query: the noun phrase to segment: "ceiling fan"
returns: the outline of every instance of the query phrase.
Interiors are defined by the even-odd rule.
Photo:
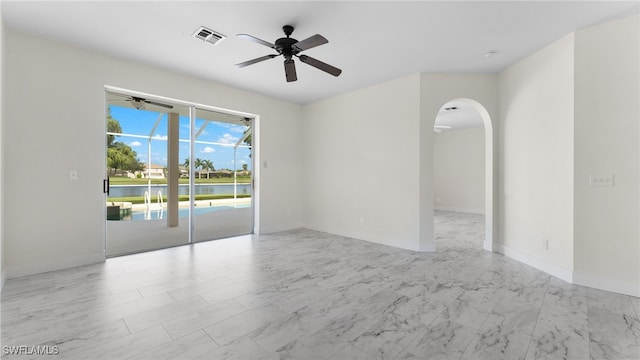
[[[297,76],[293,57],[297,57],[304,63],[337,77],[341,74],[342,70],[306,55],[299,55],[300,52],[328,43],[328,40],[321,35],[317,34],[301,41],[295,39],[290,37],[294,30],[292,25],[286,25],[282,27],[286,37],[277,39],[274,44],[247,34],[238,34],[237,36],[273,49],[279,54],[271,54],[237,64],[235,65],[241,68],[282,55],[285,58],[284,63],[285,73],[287,82],[297,81]]]
[[[149,100],[139,97],[133,96],[129,96],[128,98],[123,101],[125,101],[138,110],[142,110],[146,109],[145,103],[146,104],[148,104],[166,108],[171,109],[175,106],[167,104]]]

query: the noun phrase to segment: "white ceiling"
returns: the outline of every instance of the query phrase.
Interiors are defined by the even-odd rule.
[[[136,1],[66,1],[14,1],[2,0],[2,17],[7,27],[74,44],[118,57],[150,64],[302,104],[418,72],[497,72],[572,31],[597,23],[638,13],[640,2],[592,1],[555,2],[551,1],[510,2],[412,1],[405,2],[357,1],[285,1],[281,2],[265,1]],[[235,37],[239,33],[246,33],[270,42],[283,36],[281,26],[291,24],[296,28],[292,37],[301,40],[318,33],[326,37],[330,43],[308,50],[303,53],[343,69],[343,73],[337,78],[297,61],[298,82],[286,83],[281,56],[244,68],[236,68],[234,64],[272,53],[269,48]],[[190,36],[200,26],[206,26],[229,37],[215,46],[206,44]],[[483,57],[487,51],[496,51],[496,55],[490,58]]]
[[[484,126],[483,120],[481,114],[472,105],[465,101],[456,100],[445,103],[437,114],[434,125],[434,131],[438,133],[453,130],[482,127]]]

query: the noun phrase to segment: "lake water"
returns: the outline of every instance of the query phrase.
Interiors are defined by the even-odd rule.
[[[148,189],[148,185],[111,185],[109,197],[120,197],[143,196]],[[234,184],[195,184],[195,194],[234,194]],[[246,194],[251,194],[251,184],[237,184],[237,194],[241,195]],[[155,196],[160,190],[164,196],[167,192],[167,185],[157,185],[151,184],[151,195]],[[189,195],[189,184],[181,184],[179,187],[179,195]]]

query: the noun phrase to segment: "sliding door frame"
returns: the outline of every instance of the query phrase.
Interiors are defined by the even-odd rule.
[[[198,110],[211,111],[251,119],[251,155],[252,159],[250,168],[251,174],[251,231],[255,234],[259,234],[259,199],[260,195],[259,176],[259,144],[259,116],[255,114],[232,110],[178,99],[159,96],[107,85],[104,87],[105,93],[109,92],[126,96],[133,96],[145,98],[145,99],[155,101],[188,107],[189,111],[190,136],[189,139],[189,155],[190,159],[195,159],[196,130],[195,123]],[[189,166],[189,207],[188,244],[195,244],[195,230],[194,226],[195,222],[194,210],[195,206],[195,161],[190,161]],[[105,256],[107,253],[107,235],[105,226],[104,241]],[[103,157],[106,170],[106,146],[104,146],[105,153]],[[108,104],[105,100],[105,115],[108,108]],[[106,209],[104,217],[106,220]]]

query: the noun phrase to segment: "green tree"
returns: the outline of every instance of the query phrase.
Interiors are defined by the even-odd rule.
[[[107,149],[107,165],[109,169],[110,174],[114,174],[115,170],[121,168],[124,163],[126,163],[126,158],[117,148],[112,147]]]
[[[135,171],[139,171],[144,169],[144,165],[137,159],[137,153],[129,146],[121,142],[115,142],[112,147],[108,151],[108,155],[112,155],[112,164],[114,164],[113,168],[123,170]]]
[[[122,129],[120,124],[118,120],[114,119],[111,114],[111,110],[109,107],[107,115],[107,132],[112,133],[122,133]],[[116,137],[115,135],[109,135],[108,133],[107,138],[107,146],[108,148],[112,147]]]
[[[117,135],[111,135],[107,134],[107,165],[112,175],[117,170],[139,171],[144,169],[144,165],[137,159],[137,153],[129,146],[122,142],[116,141],[115,142]],[[122,129],[118,120],[113,118],[109,108],[107,115],[107,131],[111,133],[122,133]]]

